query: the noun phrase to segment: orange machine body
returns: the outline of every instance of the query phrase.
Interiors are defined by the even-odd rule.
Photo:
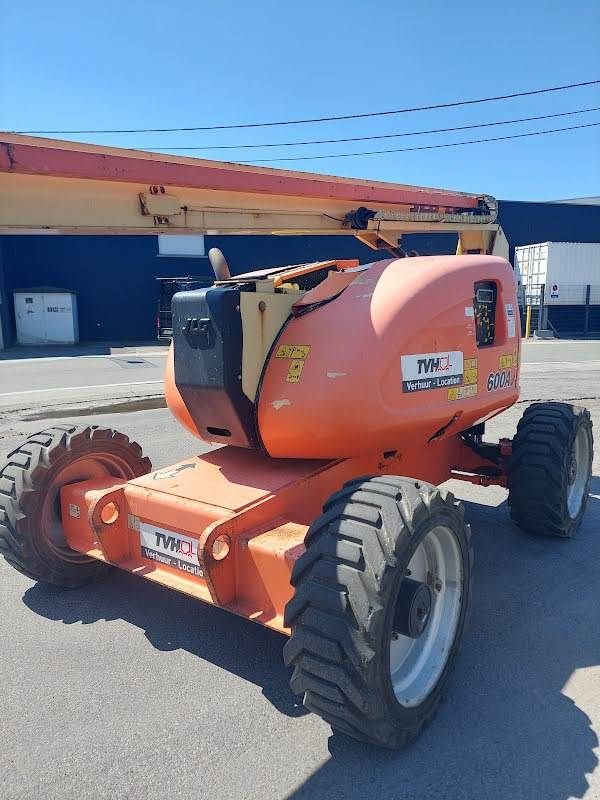
[[[255,418],[260,444],[257,448],[223,447],[130,481],[106,478],[67,485],[61,491],[62,520],[68,544],[79,551],[286,633],[282,616],[292,593],[290,574],[295,561],[303,551],[306,531],[328,497],[346,481],[364,474],[404,475],[438,484],[454,476],[485,485],[506,483],[502,458],[510,453],[510,442],[501,442],[495,459],[460,435],[514,403],[518,396],[519,333],[514,277],[509,264],[501,259],[481,255],[384,261],[352,273],[353,278],[334,276],[335,293],[328,293],[322,283],[307,291],[292,309],[266,357],[255,401]],[[495,326],[493,341],[478,346],[479,309],[473,298],[482,280],[495,291]],[[171,357],[166,376],[167,400],[175,416],[196,435],[200,433],[177,388]]]
[[[501,476],[490,478],[476,471],[488,463],[471,452],[457,436],[447,436],[418,449],[333,461],[274,459],[249,448],[222,447],[130,481],[107,478],[84,481],[61,488],[62,525],[70,548],[151,580],[285,633],[284,610],[293,593],[290,580],[293,564],[304,551],[304,539],[309,526],[319,514],[327,498],[349,480],[363,474],[406,474],[438,484],[454,476],[484,484],[504,482]]]
[[[274,356],[267,363],[258,402],[259,432],[266,451],[273,457],[317,458],[354,457],[395,448],[409,449],[424,444],[446,425],[445,434],[455,433],[483,421],[513,404],[518,396],[518,364],[520,336],[515,320],[517,309],[516,287],[512,269],[505,260],[486,255],[404,259],[376,263],[358,276],[335,300],[311,313],[291,318],[280,334]],[[494,283],[497,289],[495,338],[493,344],[477,348],[476,323],[473,302],[475,284],[483,280]],[[297,381],[289,382],[290,361],[280,349],[299,345],[310,348]],[[497,380],[493,378],[488,389],[489,375],[504,374]]]
[[[425,443],[447,425],[447,433],[456,433],[484,421],[512,405],[518,399],[520,336],[515,280],[511,266],[502,258],[480,255],[396,259],[367,265],[331,301],[307,311],[307,300],[319,287],[301,299],[284,325],[264,366],[256,402],[258,435],[265,451],[274,458],[355,458],[399,447],[411,448]],[[479,348],[476,341],[475,283],[491,282],[497,290],[494,343]],[[184,404],[176,384],[171,353],[166,375],[166,398],[172,413],[196,436],[203,437]],[[217,437],[208,441],[228,443]]]

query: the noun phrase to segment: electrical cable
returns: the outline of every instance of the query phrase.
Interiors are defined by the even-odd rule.
[[[258,163],[274,163],[282,161],[290,161],[337,158],[351,157],[382,154],[455,147],[467,145],[530,137],[599,126],[599,122],[580,125],[504,136],[470,140],[458,142],[427,145],[402,148],[384,149],[380,150],[320,155],[297,156],[267,159],[254,159],[250,165]]]
[[[143,148],[149,150],[192,151],[249,149],[287,147],[376,140],[442,133],[489,127],[577,115],[600,110],[600,106],[570,111],[522,118],[435,129],[385,134],[345,138],[272,143],[232,145],[181,146],[171,147],[165,145],[147,146]]]
[[[41,134],[52,135],[146,133],[154,132],[158,133],[169,132],[224,130],[304,124],[387,116],[483,103],[543,94],[599,84],[600,79],[595,79],[568,84],[481,98],[391,110],[301,119],[205,126],[157,128],[103,129],[73,130],[42,130],[12,131],[12,133],[35,135]]]

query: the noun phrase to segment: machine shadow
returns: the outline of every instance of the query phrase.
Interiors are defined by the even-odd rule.
[[[289,683],[291,672],[283,665],[282,652],[286,636],[189,597],[115,569],[106,579],[77,590],[65,590],[38,583],[25,591],[22,599],[29,609],[48,619],[66,624],[87,624],[121,619],[139,628],[153,647],[161,651],[184,650],[261,687],[264,696],[280,712],[293,718],[307,713],[300,700],[291,693]]]
[[[577,679],[568,685],[576,670],[600,665],[600,608],[597,591],[597,566],[600,561],[600,496],[600,477],[594,476],[585,521],[576,539],[561,541],[533,537],[520,532],[509,520],[506,501],[496,507],[465,503],[467,518],[472,525],[476,558],[473,611],[464,644],[446,699],[431,726],[404,752],[383,751],[334,733],[329,740],[329,760],[287,799],[322,798],[408,798],[412,800],[470,798],[495,800],[560,800],[583,797],[589,787],[586,775],[593,772],[599,762],[594,752],[599,743],[586,713],[571,699]]]
[[[328,740],[329,759],[288,798],[364,798],[464,798],[564,800],[583,796],[589,786],[586,777],[599,763],[593,751],[599,745],[587,715],[568,695],[575,690],[565,686],[576,670],[600,664],[600,605],[597,601],[596,565],[600,562],[600,498],[591,497],[584,524],[575,540],[561,541],[527,536],[511,525],[505,501],[497,506],[464,503],[473,530],[476,556],[474,602],[470,624],[446,700],[430,728],[405,752],[385,751],[333,733]],[[143,630],[151,645],[161,651],[183,649],[261,687],[264,696],[282,713],[293,718],[306,713],[289,689],[290,672],[283,666],[281,653],[285,639],[281,635],[167,589],[115,570],[106,580],[77,591],[64,591],[37,584],[26,590],[23,599],[28,608],[46,618],[68,624],[122,619]],[[593,477],[591,493],[600,496],[600,477]]]

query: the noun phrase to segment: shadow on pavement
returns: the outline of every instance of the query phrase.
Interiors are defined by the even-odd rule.
[[[495,800],[564,800],[582,797],[588,788],[586,775],[596,769],[598,740],[584,711],[567,695],[565,685],[576,670],[600,664],[600,613],[597,566],[600,562],[600,498],[591,497],[584,524],[575,539],[564,541],[524,535],[509,522],[506,503],[496,507],[467,503],[467,516],[473,527],[476,559],[473,615],[446,701],[430,727],[408,750],[397,753],[366,746],[334,733],[329,740],[329,758],[290,798],[383,798]],[[162,652],[182,648],[262,687],[264,696],[282,713],[294,717],[304,713],[288,689],[289,673],[282,664],[283,637],[211,607],[198,608],[197,601],[116,571],[106,581],[72,593],[36,585],[24,592],[24,603],[37,614],[69,624],[121,618],[144,630],[151,644]],[[592,494],[600,495],[600,477],[593,477]]]
[[[471,622],[446,699],[431,725],[409,749],[396,753],[369,747],[334,733],[329,740],[330,759],[289,798],[295,800],[318,797],[339,798],[391,798],[471,800],[564,800],[583,797],[589,787],[586,775],[593,772],[599,762],[593,751],[599,745],[588,716],[562,690],[576,669],[600,665],[600,613],[597,566],[600,562],[600,499],[591,496],[582,528],[574,540],[548,540],[523,534],[509,522],[507,503],[495,508],[465,502],[475,541],[475,589]],[[600,496],[600,477],[592,478],[591,493]]]
[[[185,650],[261,687],[264,695],[280,712],[293,717],[308,713],[289,689],[290,672],[282,664],[282,650],[286,640],[283,635],[237,617],[227,612],[115,569],[106,579],[78,590],[64,590],[38,583],[25,591],[23,599],[28,608],[49,619],[67,624],[84,623],[122,619],[141,629],[152,646],[161,651]]]
[[[19,346],[8,348],[0,353],[0,360],[38,359],[58,357],[69,357],[99,355],[108,355],[112,351],[109,344],[98,343],[100,344],[61,345]]]

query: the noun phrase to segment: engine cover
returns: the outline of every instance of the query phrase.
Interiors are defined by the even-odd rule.
[[[484,421],[512,405],[518,399],[520,339],[516,284],[511,264],[497,256],[475,255],[417,257],[376,263],[358,274],[342,293],[324,305],[303,309],[289,320],[278,337],[264,371],[258,401],[258,421],[261,444],[273,458],[344,458],[404,451],[433,444]]]
[[[208,288],[174,294],[172,302],[173,324],[174,380],[182,402],[198,434],[207,441],[220,442],[245,447],[257,446],[254,405],[242,392],[242,325],[240,311],[240,286],[215,286]]]

